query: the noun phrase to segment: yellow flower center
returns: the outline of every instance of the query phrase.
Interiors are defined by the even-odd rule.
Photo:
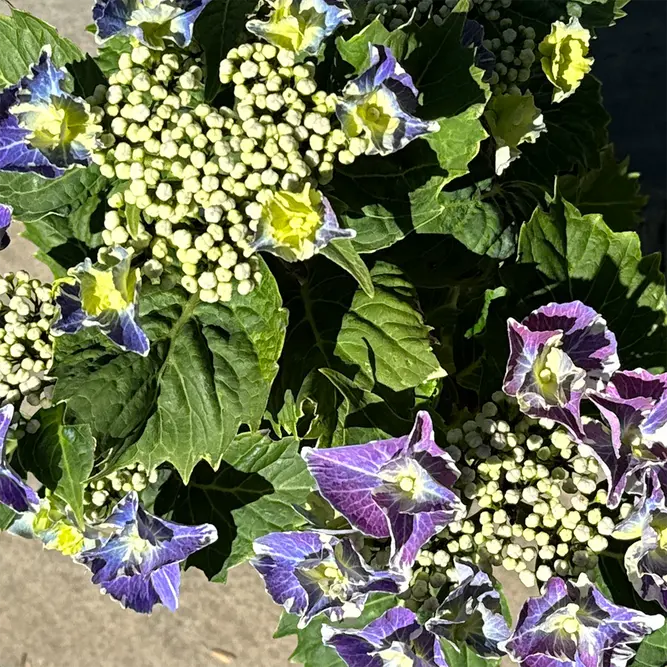
[[[293,0],[277,0],[267,28],[267,35],[273,43],[280,47],[298,54],[307,49],[319,39],[325,20],[324,14],[320,14],[313,8],[302,10],[294,4]]]
[[[347,599],[347,591],[348,581],[346,576],[335,563],[324,563],[310,571],[310,575],[317,583],[320,588],[328,597],[343,600]]]
[[[151,546],[150,542],[144,539],[140,536],[136,527],[135,527],[132,534],[128,537],[128,543],[129,553],[133,556],[140,562],[143,555]]]
[[[385,667],[413,667],[414,661],[410,656],[406,655],[404,651],[393,645],[390,648],[379,651],[377,654],[382,660]]]
[[[113,275],[111,270],[103,271],[91,269],[89,273],[81,276],[81,292],[83,308],[90,316],[96,316],[106,311],[124,311],[131,303],[116,286]]]

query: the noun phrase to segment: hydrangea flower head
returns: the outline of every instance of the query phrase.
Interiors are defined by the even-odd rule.
[[[539,50],[542,55],[541,63],[544,73],[555,88],[552,100],[557,103],[562,101],[574,93],[587,73],[591,70],[593,59],[587,58],[590,42],[590,32],[582,26],[577,17],[572,17],[568,25],[556,20],[552,25],[551,33],[547,35],[539,46]]]
[[[164,49],[167,41],[173,42],[180,47],[187,47],[192,40],[195,21],[211,0],[97,0],[93,10],[93,17],[97,30],[97,40],[103,42],[116,35],[126,35],[154,49]]]
[[[525,603],[520,613],[516,628],[511,638],[499,646],[523,667],[624,667],[634,654],[629,645],[640,641],[647,635],[663,626],[665,619],[659,615],[650,615],[612,603],[582,574],[577,582],[554,577],[546,583],[542,597],[531,598]]]
[[[508,320],[510,354],[503,386],[505,393],[516,398],[522,411],[530,417],[551,419],[569,428],[576,437],[582,434],[580,404],[585,390],[600,388],[619,367],[615,336],[607,327],[606,322],[597,312],[578,301],[560,304],[551,303],[534,311],[520,323],[512,318]]]
[[[259,223],[257,236],[253,244],[254,250],[270,252],[288,261],[306,260],[310,258],[335,239],[353,238],[356,234],[355,230],[342,229],[339,225],[335,213],[328,200],[307,182],[300,192],[277,191],[265,205]]]
[[[313,56],[317,55],[325,39],[335,32],[341,25],[354,23],[352,13],[345,0],[266,0],[271,9],[267,20],[251,19],[247,24],[247,31],[278,47],[295,53],[297,57]]]
[[[8,246],[10,241],[8,230],[11,224],[13,210],[12,208],[3,204],[0,204],[0,250],[2,250]]]
[[[74,559],[89,567],[93,573],[92,582],[101,586],[101,590],[121,603],[123,607],[130,608],[140,613],[149,613],[158,602],[173,611],[177,609],[180,581],[180,563],[197,551],[217,540],[217,531],[213,525],[184,526],[154,516],[146,512],[139,503],[137,494],[133,490],[117,506],[104,524],[105,529],[112,531],[112,535],[99,546],[81,551]]]
[[[368,536],[379,538],[392,538],[391,566],[399,570],[412,566],[422,546],[449,523],[461,517],[465,510],[460,500],[452,490],[459,473],[450,456],[438,447],[434,440],[432,421],[427,412],[419,412],[413,430],[406,436],[354,446],[348,446],[331,449],[304,449],[303,456],[322,496],[358,530]]]
[[[397,607],[390,610],[361,630],[340,629],[325,625],[321,629],[324,644],[335,649],[343,661],[350,667],[448,667],[437,637],[420,625],[414,612],[402,607]]]
[[[591,392],[588,397],[599,408],[603,422],[592,420],[585,425],[586,442],[600,462],[609,482],[608,504],[612,507],[617,506],[624,492],[644,494],[647,474],[654,472],[667,481],[667,374],[654,375],[642,369],[634,371],[620,371],[614,374],[604,392]]]
[[[284,606],[287,612],[300,616],[300,626],[304,626],[317,615],[323,613],[333,621],[341,621],[349,611],[358,616],[371,592],[398,593],[408,583],[397,574],[386,572],[375,572],[368,567],[350,540],[315,532],[289,532],[271,534],[256,540],[254,544],[255,556],[251,564],[264,579],[267,590],[275,602]]]
[[[99,144],[98,137],[103,128],[95,123],[87,102],[66,92],[62,87],[66,71],[56,69],[51,60],[51,49],[47,46],[43,50],[38,63],[32,67],[32,75],[22,79],[19,83],[4,90],[0,95],[0,169],[10,171],[35,172],[47,177],[55,177],[61,175],[64,169],[73,165],[89,165],[93,151]]]
[[[349,137],[360,138],[367,142],[366,154],[388,155],[401,149],[415,139],[429,133],[438,131],[439,123],[432,121],[424,121],[414,116],[418,105],[418,92],[411,77],[398,63],[389,47],[370,44],[370,67],[358,77],[347,84],[339,101],[336,112],[344,131]]]
[[[12,405],[8,405],[0,409],[0,502],[18,513],[30,511],[39,504],[39,498],[33,489],[26,484],[16,473],[8,463],[5,450],[7,434],[14,414],[14,409]]]
[[[499,657],[502,653],[498,648],[499,643],[508,639],[510,635],[510,630],[501,612],[500,595],[495,589],[493,583],[487,574],[471,563],[455,561],[455,566],[458,583],[441,604],[435,616],[426,623],[426,629],[459,645],[463,643],[468,645],[479,655],[486,657]]]
[[[116,344],[124,350],[134,352],[144,356],[148,354],[150,346],[147,336],[136,322],[136,305],[140,284],[140,270],[131,268],[129,253],[121,248],[114,248],[105,255],[100,263],[93,265],[89,258],[69,271],[75,282],[62,281],[56,302],[60,309],[59,317],[52,327],[52,332],[57,335],[76,333],[84,327],[98,327]]]

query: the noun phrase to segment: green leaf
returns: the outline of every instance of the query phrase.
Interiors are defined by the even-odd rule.
[[[74,62],[68,65],[68,69],[74,78],[74,94],[84,98],[88,97],[93,95],[98,85],[108,85],[108,82],[97,62],[87,53],[84,60]]]
[[[130,53],[132,49],[132,42],[123,35],[115,35],[98,48],[98,54],[96,58],[96,62],[103,73],[108,76],[119,70],[118,64],[119,58],[122,53]],[[96,33],[94,25],[91,32]]]
[[[464,644],[460,646],[455,646],[447,640],[442,640],[441,645],[448,667],[499,667],[501,662],[499,659],[487,659],[478,655],[470,648]]]
[[[160,513],[170,509],[174,520],[189,524],[208,522],[215,525],[219,534],[218,542],[190,558],[187,565],[201,568],[211,580],[222,582],[226,580],[228,570],[252,557],[254,540],[269,533],[293,530],[303,525],[304,519],[292,506],[305,503],[313,487],[313,482],[299,453],[298,442],[295,438],[286,438],[277,442],[260,433],[244,433],[235,439],[225,453],[225,460],[218,471],[214,472],[207,463],[197,465],[188,486],[179,483],[177,490],[169,482],[163,486],[156,502]]]
[[[430,329],[425,325],[419,309],[416,291],[396,266],[379,261],[371,272],[375,288],[375,296],[371,298],[365,292],[357,292],[349,312],[344,316],[341,330],[338,336],[335,354],[344,361],[358,367],[357,382],[369,390],[376,382],[397,391],[413,388],[426,380],[446,375],[431,348],[429,335]]]
[[[134,205],[126,205],[125,210],[128,231],[129,231],[131,237],[136,240],[139,232],[139,226],[141,222],[141,211],[137,205],[133,204]]]
[[[641,643],[638,649],[634,660],[630,663],[631,667],[665,667],[667,664],[667,626],[663,626],[663,628],[647,636]]]
[[[27,435],[20,442],[17,452],[22,468],[31,472],[49,489],[64,502],[70,505],[80,526],[84,526],[83,507],[83,496],[84,484],[91,474],[93,468],[95,451],[95,440],[92,436],[90,427],[86,425],[69,425],[64,422],[65,405],[61,404],[39,412],[37,416],[40,426],[36,433]]]
[[[204,459],[217,468],[242,423],[257,428],[266,408],[270,388],[278,369],[277,362],[282,350],[287,321],[276,283],[267,267],[262,263],[262,283],[248,296],[235,295],[229,303],[205,304],[178,288],[148,286],[141,295],[139,320],[151,340],[151,352],[147,358],[122,353],[97,332],[85,332],[56,340],[56,373],[60,381],[56,389],[56,400],[66,400],[77,422],[89,424],[105,448],[117,448],[115,466],[139,462],[151,469],[166,461],[170,461],[186,481],[197,463]]]
[[[359,255],[351,240],[347,239],[333,241],[326,246],[321,250],[321,254],[337,264],[355,278],[366,294],[372,298],[374,294],[374,288],[370,273],[368,268]]]
[[[370,44],[388,46],[398,61],[402,61],[415,47],[415,37],[400,30],[388,31],[377,16],[371,23],[347,40],[340,36],[336,41],[336,45],[341,57],[353,67],[355,74],[359,74],[368,69],[370,62]]]
[[[96,167],[85,168],[75,167],[57,179],[47,179],[39,175],[26,173],[0,172],[0,200],[14,209],[14,216],[26,224],[24,235],[40,249],[39,257],[53,269],[57,277],[64,275],[67,269],[79,262],[86,256],[88,248],[101,245],[101,221],[95,221],[93,217],[102,202],[100,194],[107,182]]]
[[[230,49],[244,41],[245,27],[248,15],[252,14],[257,4],[255,0],[212,0],[206,7],[195,24],[194,35],[195,40],[202,48],[204,52],[204,60],[206,68],[205,89],[206,99],[210,101],[217,95],[221,87],[218,70],[220,63]]]
[[[8,529],[14,522],[18,515],[10,508],[0,503],[0,532]]]
[[[29,74],[31,66],[37,63],[44,46],[49,44],[52,48],[52,58],[56,67],[62,67],[67,64],[84,58],[83,52],[70,41],[58,35],[56,29],[30,14],[12,8],[10,16],[0,15],[0,89],[16,83],[23,77]]]
[[[615,159],[614,148],[611,144],[601,154],[600,167],[586,171],[580,168],[578,175],[563,175],[558,180],[558,190],[562,197],[573,203],[583,214],[596,213],[602,214],[607,225],[615,232],[635,230],[641,222],[641,212],[648,201],[648,197],[641,194],[641,190],[638,173],[629,171],[629,158],[619,162]]]
[[[479,334],[485,329],[490,307],[493,301],[507,295],[507,289],[502,286],[494,289],[486,289],[484,296],[484,300],[480,316],[473,326],[465,332],[466,339]]]
[[[345,667],[345,663],[340,658],[334,649],[324,646],[321,633],[325,619],[321,616],[316,617],[303,629],[297,629],[298,617],[283,612],[278,628],[274,634],[274,638],[280,638],[296,634],[298,641],[297,647],[289,659],[293,662],[301,664],[305,667]],[[341,623],[333,623],[327,620],[326,623],[334,627],[361,629],[393,607],[397,606],[397,600],[394,596],[378,595],[371,597],[367,603],[361,616],[357,619],[345,621]]]

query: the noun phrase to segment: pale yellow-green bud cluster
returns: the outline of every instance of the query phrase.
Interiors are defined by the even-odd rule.
[[[197,58],[182,52],[156,52],[140,46],[119,58],[119,71],[110,76],[105,111],[110,132],[104,138],[107,149],[97,154],[95,160],[105,176],[120,179],[121,184],[110,197],[103,238],[107,247],[122,246],[147,256],[142,271],[153,281],[159,281],[166,268],[180,270],[182,287],[207,302],[229,301],[235,291],[244,296],[252,291],[260,279],[258,260],[251,257],[250,245],[256,226],[246,212],[250,192],[245,184],[249,175],[247,166],[242,162],[241,142],[246,137],[233,134],[236,123],[233,111],[224,108],[216,109],[204,103],[203,71]]]
[[[496,56],[496,62],[490,83],[494,94],[506,94],[521,95],[527,88],[529,79],[534,65],[537,60],[537,45],[535,41],[536,34],[534,28],[521,25],[516,28],[512,27],[513,21],[509,18],[505,18],[499,21],[501,36],[484,40],[483,45]]]
[[[108,516],[119,501],[132,491],[140,493],[158,480],[158,474],[156,470],[149,474],[141,463],[115,471],[103,478],[89,483],[84,490],[84,505],[86,521],[92,524],[102,521]]]
[[[474,550],[479,560],[516,572],[526,587],[546,581],[553,575],[572,576],[593,570],[597,564],[597,554],[605,551],[619,514],[606,509],[606,494],[597,460],[578,447],[565,430],[546,420],[533,420],[521,414],[515,401],[498,391],[477,415],[447,433],[448,450],[462,472],[457,486],[472,508],[471,514],[461,527],[453,523],[439,536],[443,550],[455,555],[461,551],[461,540],[465,538],[465,550]],[[475,528],[466,532],[461,528],[472,522]],[[439,548],[438,541],[430,548]]]
[[[220,65],[220,78],[223,84],[234,84],[236,122],[229,128],[232,135],[242,137],[240,156],[242,164],[248,167],[253,182],[245,184],[250,191],[260,191],[266,187],[292,191],[302,190],[305,181],[327,183],[332,179],[336,156],[342,162],[348,164],[366,151],[367,144],[357,139],[350,140],[340,128],[335,115],[337,98],[318,89],[315,79],[315,63],[308,61],[296,65],[294,53],[268,44],[257,43],[242,45],[230,51]],[[260,197],[259,204],[265,203]]]
[[[32,432],[38,428],[38,422],[29,418],[35,408],[49,406],[52,394],[54,380],[48,375],[53,363],[53,339],[50,333],[50,327],[56,311],[51,286],[31,278],[26,272],[20,271],[14,274],[6,274],[0,278],[0,406],[13,405],[15,409],[12,437],[21,438],[25,429]]]

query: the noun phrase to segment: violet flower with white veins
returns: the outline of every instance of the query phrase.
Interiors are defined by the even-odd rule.
[[[515,630],[510,638],[500,644],[500,648],[523,667],[624,667],[633,656],[635,651],[628,645],[640,642],[643,638],[664,625],[666,619],[660,615],[648,615],[633,609],[613,604],[582,574],[576,582],[554,577],[547,582],[541,597],[530,598],[524,605],[520,613]]]
[[[619,367],[615,336],[607,327],[606,322],[598,313],[579,301],[560,304],[551,303],[534,311],[520,323],[512,318],[508,320],[510,354],[503,386],[505,393],[516,398],[522,411],[532,418],[548,418],[567,427],[577,437],[583,436],[580,412],[580,404],[585,391],[589,389],[602,389],[610,377]]]
[[[406,588],[408,581],[396,573],[373,571],[365,562],[349,539],[340,539],[329,534],[314,532],[288,532],[270,534],[254,541],[255,558],[250,562],[264,580],[267,591],[274,601],[283,606],[287,612],[300,616],[299,626],[304,627],[316,616],[323,613],[334,622],[341,621],[347,614],[356,615],[362,610],[370,593],[377,592],[397,594]]]
[[[462,517],[466,509],[452,489],[459,473],[451,457],[435,444],[432,422],[427,412],[420,411],[410,435],[354,446],[347,446],[331,449],[304,448],[302,454],[322,496],[358,530],[368,536],[379,538],[392,538],[391,566],[399,570],[411,567],[423,545],[451,522]]]

